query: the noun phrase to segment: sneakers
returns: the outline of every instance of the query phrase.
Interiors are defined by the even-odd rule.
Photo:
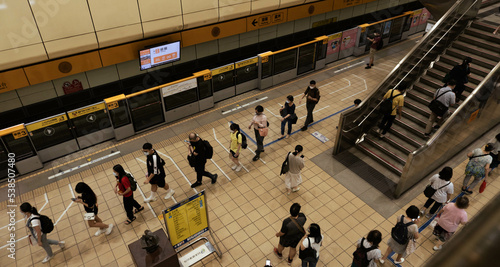
[[[366,69],[371,69],[371,65],[370,67],[369,65],[364,68]]]
[[[434,246],[433,249],[435,251],[441,250],[442,249],[442,245],[441,244],[438,248],[438,246]]]
[[[429,213],[424,216],[429,219],[435,214],[431,214]]]
[[[105,234],[107,235],[111,234],[113,228],[113,224],[109,224],[108,228],[106,229]]]
[[[300,187],[295,188],[297,189],[292,189],[293,192],[296,192],[300,190]]]
[[[192,188],[198,187],[199,186],[203,184],[200,182],[196,182],[192,184],[191,187]]]
[[[218,176],[218,174],[214,174],[212,180],[211,184],[215,184],[217,180]]]
[[[466,190],[462,192],[464,192],[464,194],[469,195],[471,195],[473,192],[470,190]]]
[[[293,259],[292,260],[287,257],[287,261],[288,265],[290,265],[291,266]]]
[[[306,131],[308,127],[307,126],[303,126],[301,129],[302,131]]]
[[[235,164],[230,168],[233,170],[234,170],[239,166]]]
[[[103,229],[98,229],[95,234],[95,236],[97,236],[101,235],[104,231]]]
[[[400,261],[395,260],[394,263],[396,264],[400,264],[404,262],[404,258],[401,258]]]
[[[151,202],[156,201],[156,197],[151,197],[153,198],[150,197],[143,200],[145,201],[143,202],[147,203]]]
[[[43,261],[42,259],[42,263],[46,263],[52,259],[53,257],[54,256],[48,257],[50,256],[46,256],[44,259]]]
[[[65,248],[65,241],[60,241],[59,244],[60,248],[63,249]]]
[[[259,157],[261,156],[258,155],[254,156],[252,160],[255,161],[259,160],[261,158]]]
[[[172,189],[169,189],[169,190],[165,196],[164,199],[168,199],[172,197],[175,193],[176,192]]]
[[[243,167],[241,163],[238,167],[237,165],[237,168],[235,168],[236,173],[237,172],[241,171],[242,167]]]
[[[379,262],[382,264],[386,263],[385,262],[385,260],[381,259],[379,259]]]
[[[425,210],[420,210],[420,217],[423,217],[425,214]]]
[[[282,254],[278,252],[278,249],[276,248],[273,249],[275,255],[280,259],[282,259]]]

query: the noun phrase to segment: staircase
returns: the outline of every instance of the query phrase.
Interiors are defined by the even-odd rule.
[[[484,21],[476,21],[471,24],[442,54],[438,56],[432,68],[428,69],[425,74],[418,78],[412,89],[407,91],[405,99],[405,105],[403,109],[402,120],[396,119],[391,129],[385,138],[380,138],[376,132],[376,127],[368,130],[363,142],[357,144],[357,148],[374,159],[388,170],[400,177],[409,154],[424,145],[427,139],[424,135],[425,127],[431,112],[427,106],[433,98],[435,91],[443,86],[442,79],[455,65],[460,64],[466,56],[472,57],[471,73],[465,90],[461,97],[461,101],[465,100],[476,87],[500,60],[500,35],[492,35],[496,26]],[[453,112],[456,108],[452,107],[449,111]]]

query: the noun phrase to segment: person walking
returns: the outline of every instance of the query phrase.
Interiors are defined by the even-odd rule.
[[[289,171],[285,175],[285,185],[287,189],[288,196],[292,191],[295,192],[299,191],[300,189],[299,185],[302,183],[301,171],[304,167],[304,155],[302,155],[303,147],[300,145],[296,145],[294,153],[288,153]]]
[[[255,161],[259,160],[260,156],[261,153],[264,152],[264,147],[263,142],[266,135],[267,137],[268,128],[268,124],[266,115],[263,113],[264,109],[261,105],[257,105],[255,109],[255,115],[254,115],[250,124],[248,127],[249,130],[253,125],[257,146],[256,155],[254,156],[253,161]]]
[[[462,188],[462,192],[469,195],[473,193],[472,190],[479,182],[484,176],[485,182],[488,177],[490,169],[490,164],[492,163],[493,159],[490,153],[494,149],[494,145],[492,143],[488,143],[483,149],[479,148],[475,149],[471,152],[466,155],[470,158],[465,170],[465,175]],[[469,185],[470,177],[474,177],[473,182]]]
[[[188,148],[189,156],[187,157],[192,157],[193,159],[195,171],[197,175],[197,181],[191,185],[191,189],[201,185],[203,176],[209,177],[213,181],[210,183],[215,184],[219,175],[215,174],[211,174],[205,170],[205,166],[207,161],[205,144],[204,144],[202,139],[195,133],[190,133],[188,137],[189,137],[189,144]]]
[[[450,167],[444,167],[439,173],[434,175],[429,179],[430,185],[435,191],[435,192],[432,196],[428,198],[424,206],[420,212],[420,216],[425,216],[430,219],[435,213],[445,202],[447,203],[450,201],[451,197],[454,192],[454,187],[452,182],[450,182],[453,175],[453,169]],[[425,214],[427,209],[433,204],[434,203],[428,214]]]
[[[294,203],[290,208],[290,217],[286,218],[283,222],[280,231],[276,233],[276,237],[280,237],[279,243],[277,248],[275,247],[273,251],[279,259],[282,259],[283,253],[284,248],[288,247],[290,248],[289,253],[287,260],[288,265],[292,265],[291,264],[296,253],[296,248],[299,243],[304,235],[305,235],[305,231],[303,227],[307,219],[305,215],[300,212],[301,207],[299,203]]]
[[[242,148],[243,137],[238,124],[234,123],[230,125],[231,134],[230,136],[231,140],[230,147],[230,151],[229,155],[230,159],[234,164],[231,168],[237,172],[241,171],[242,167],[243,167],[239,160],[239,156]]]
[[[133,215],[145,209],[134,199],[133,192],[129,178],[123,167],[119,163],[113,167],[113,174],[115,177],[117,182],[114,188],[114,193],[123,196],[123,203],[126,214],[128,219],[124,222],[127,225],[131,224],[137,218]],[[135,206],[135,211],[132,210]]]
[[[85,210],[91,218],[87,218],[88,226],[92,228],[94,227],[99,228],[95,234],[96,237],[104,233],[108,235],[112,232],[113,224],[104,224],[102,220],[98,216],[98,203],[96,195],[93,191],[87,184],[83,182],[79,182],[75,187],[75,191],[81,195],[76,198],[72,199],[75,203],[79,203],[83,205]]]
[[[407,255],[406,250],[410,240],[417,240],[420,236],[417,224],[419,221],[419,210],[416,206],[412,205],[406,211],[406,218],[404,215],[398,216],[396,225],[393,229],[391,236],[388,241],[388,247],[384,255],[380,260],[383,265],[385,261],[388,258],[389,254],[393,251],[398,255],[394,263],[399,264],[403,263],[404,259]],[[397,234],[402,232],[397,230],[406,228],[408,230],[402,230],[408,234],[405,236],[398,236]]]
[[[152,143],[145,143],[143,146],[143,152],[147,159],[147,176],[144,184],[151,184],[151,192],[149,198],[147,198],[143,201],[146,203],[156,200],[155,194],[159,187],[165,189],[167,193],[163,199],[167,199],[174,195],[175,191],[169,187],[168,183],[165,182],[166,174],[164,168],[165,163],[164,161],[153,148]]]
[[[323,235],[321,234],[321,230],[318,224],[312,222],[307,230],[308,234],[303,236],[302,240],[300,242],[300,251],[304,251],[309,247],[313,249],[315,253],[315,258],[308,258],[302,259],[302,267],[315,267],[319,260],[320,253],[320,249],[322,245]]]
[[[27,220],[26,226],[29,230],[32,237],[37,240],[37,244],[41,247],[46,251],[47,255],[42,261],[43,264],[49,261],[53,258],[53,253],[52,249],[49,245],[59,245],[61,249],[65,248],[65,241],[59,241],[55,240],[47,239],[47,235],[42,227],[42,223],[40,217],[41,216],[38,212],[37,209],[27,202],[21,204],[20,208],[21,212],[24,216],[25,220]]]
[[[285,103],[280,110],[280,113],[282,117],[281,120],[281,137],[279,138],[287,138],[290,136],[292,129],[292,124],[294,124],[294,119],[296,123],[296,119],[295,110],[294,98],[292,95],[288,95]],[[285,128],[286,124],[288,124],[287,134],[285,137]]]
[[[381,138],[385,137],[385,135],[389,130],[392,126],[393,123],[396,118],[396,115],[399,115],[399,120],[401,120],[403,105],[404,107],[404,94],[406,90],[406,84],[401,83],[397,88],[388,90],[383,98],[384,100],[388,99],[392,99],[392,109],[390,113],[384,114],[381,122],[378,126],[378,132]]]
[[[455,103],[458,103],[462,94],[465,89],[465,84],[468,83],[468,76],[470,73],[470,64],[472,63],[472,59],[470,57],[466,57],[463,61],[462,64],[454,66],[452,70],[447,75],[449,80],[454,80],[456,81],[456,85],[454,89],[456,100],[455,98]],[[449,81],[444,81],[447,82]]]
[[[439,217],[436,226],[434,227],[433,234],[437,236],[437,240],[433,249],[436,251],[442,249],[442,244],[451,238],[451,237],[457,229],[460,224],[465,225],[468,221],[468,217],[465,209],[467,209],[469,205],[469,199],[465,196],[461,196],[457,198],[456,203],[449,203],[443,207],[443,208],[438,214]]]
[[[426,128],[424,134],[426,137],[430,136],[434,123],[437,119],[437,125],[433,128],[438,129],[447,118],[450,114],[449,107],[455,104],[455,94],[453,91],[456,86],[456,80],[450,80],[447,84],[447,86],[437,90],[434,96],[434,100],[435,100],[443,104],[447,109],[445,113],[441,116],[435,113],[431,109],[431,114],[427,123]]]
[[[374,66],[374,57],[380,46],[380,42],[383,42],[379,32],[375,30],[374,34],[374,38],[367,37],[367,39],[371,42],[369,54],[369,62],[365,68],[366,69],[371,69],[372,66]]]
[[[319,101],[320,97],[320,92],[318,88],[316,86],[316,82],[317,81],[311,80],[309,85],[304,93],[302,97],[299,101],[299,106],[301,103],[303,98],[306,97],[306,102],[307,116],[304,125],[301,129],[303,131],[307,130],[308,126],[310,123],[314,122],[313,116],[313,112],[316,105]]]
[[[368,234],[366,238],[363,237],[358,240],[356,244],[356,250],[353,254],[354,257],[352,262],[351,267],[361,267],[365,266],[370,267],[378,267],[377,263],[381,261],[380,260],[382,256],[381,251],[378,247],[382,239],[382,235],[380,231],[376,230],[371,230]],[[368,263],[368,265],[364,264]]]
[[[492,143],[494,148],[493,149],[490,153],[490,155],[492,158],[492,162],[490,165],[490,169],[493,170],[491,169],[497,168],[500,162],[500,133],[495,136],[495,138],[489,143]]]

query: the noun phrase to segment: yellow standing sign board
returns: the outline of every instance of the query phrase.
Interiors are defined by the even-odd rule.
[[[183,201],[172,206],[164,211],[163,214],[166,225],[169,238],[171,243],[175,249],[189,242],[203,233],[209,230],[205,194],[203,191]]]

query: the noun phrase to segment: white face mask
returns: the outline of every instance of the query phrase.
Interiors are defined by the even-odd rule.
[[[114,172],[113,173],[113,174],[116,178],[118,175],[118,174]]]
[[[148,156],[150,154],[147,152],[143,152],[145,156]]]
[[[314,86],[309,86],[310,89],[314,89],[316,87]]]
[[[289,104],[291,102],[288,100],[286,100],[286,103]]]

